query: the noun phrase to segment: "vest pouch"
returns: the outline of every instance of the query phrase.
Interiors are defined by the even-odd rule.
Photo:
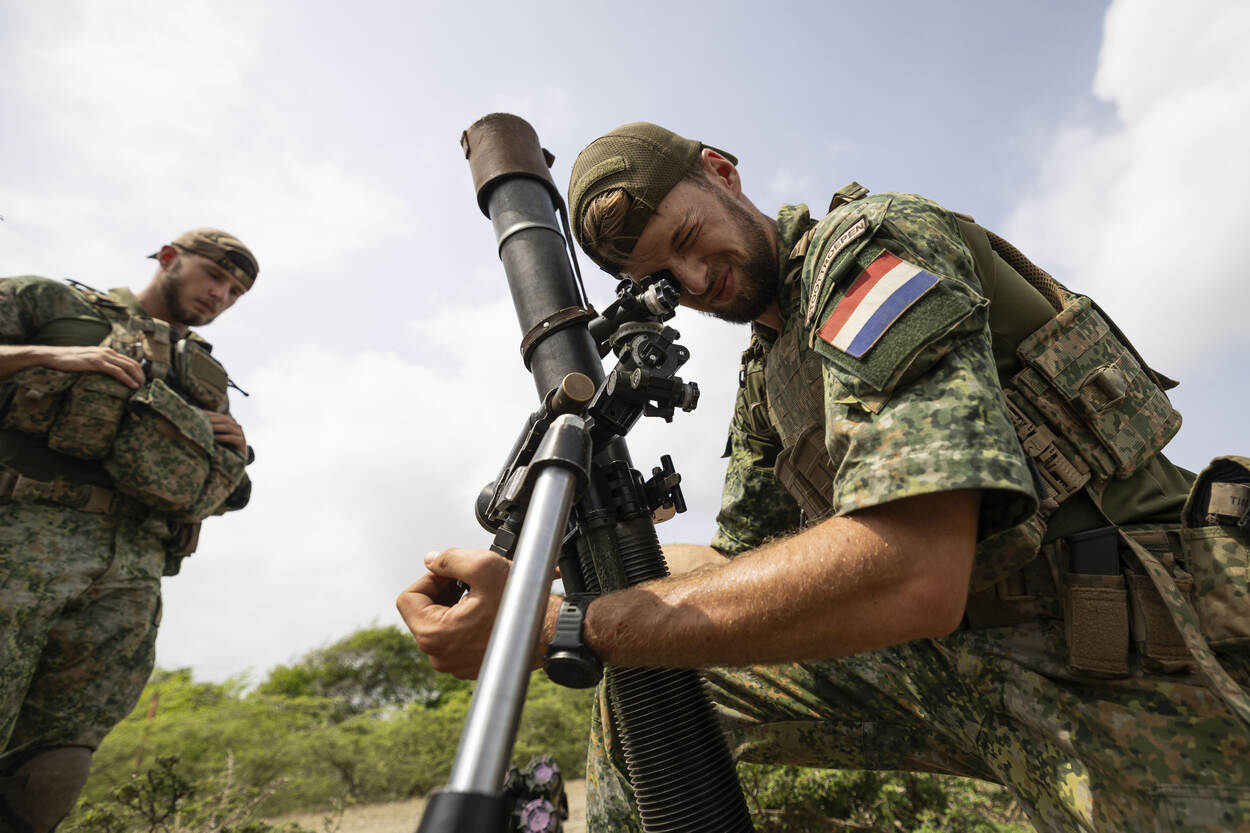
[[[1144,666],[1153,672],[1172,673],[1187,669],[1192,663],[1192,657],[1167,607],[1150,577],[1139,573],[1128,573],[1126,577],[1128,581],[1132,614],[1132,632],[1136,651]],[[1174,566],[1170,570],[1177,588],[1184,597],[1192,598],[1192,578]]]
[[[782,450],[776,458],[775,473],[776,478],[795,500],[803,511],[809,523],[820,520],[829,515],[832,510],[832,500],[834,473],[829,455],[824,443],[824,425],[812,424],[802,430],[794,444]]]
[[[1180,535],[1183,561],[1193,579],[1193,599],[1202,632],[1212,648],[1227,648],[1250,643],[1250,497],[1250,458],[1230,455],[1216,458],[1196,478],[1182,512]]]
[[[48,446],[53,450],[76,457],[88,459],[100,459],[107,453],[115,437],[122,419],[127,399],[133,390],[110,376],[99,373],[81,373],[69,389],[59,414],[48,432]]]
[[[223,365],[215,359],[204,345],[185,338],[177,342],[174,352],[174,372],[177,385],[204,408],[211,411],[221,411],[227,400],[228,375]]]
[[[1129,622],[1126,582],[1124,575],[1110,575],[1069,573],[1065,576],[1063,594],[1065,631],[1071,669],[1080,673],[1092,673],[1103,678],[1128,676]]]
[[[210,471],[214,442],[211,424],[203,412],[183,400],[158,378],[135,393],[129,401],[128,411],[110,451],[103,460],[103,466],[113,479],[118,490],[162,512],[183,512],[189,509],[200,495]]]
[[[1250,644],[1250,587],[1247,582],[1250,568],[1250,531],[1246,527],[1213,525],[1194,528],[1181,528],[1180,535],[1186,563],[1193,580],[1194,591],[1192,597],[1203,634],[1212,648],[1223,649]]]
[[[1025,368],[1012,378],[1011,387],[1043,414],[1050,426],[1076,449],[1098,477],[1129,477],[1141,464],[1163,448],[1180,427],[1180,414],[1173,409],[1165,393],[1138,361],[1132,349],[1120,339],[1091,300],[1083,296],[1078,296],[1060,313],[1022,341],[1016,352]]]
[[[201,492],[187,510],[170,515],[172,520],[190,523],[194,523],[214,514],[219,514],[225,501],[235,490],[243,479],[246,465],[244,458],[230,447],[215,442],[208,475]]]
[[[27,367],[12,375],[7,381],[8,392],[0,418],[0,429],[10,429],[40,436],[46,435],[52,426],[59,412],[65,391],[74,383],[77,374],[41,366]]]

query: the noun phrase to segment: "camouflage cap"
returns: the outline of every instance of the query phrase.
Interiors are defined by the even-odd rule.
[[[259,268],[256,258],[242,242],[231,234],[217,229],[203,227],[190,230],[177,237],[170,243],[174,248],[206,257],[231,274],[250,290],[258,274]],[[159,253],[148,256],[154,258]]]
[[[624,245],[617,248],[623,253],[628,254],[662,200],[686,175],[704,148],[712,149],[736,165],[738,160],[733,155],[698,141],[687,139],[653,123],[637,122],[621,126],[598,138],[581,151],[572,167],[568,192],[572,232],[585,252],[608,273],[617,274],[622,267],[602,252],[594,251],[587,245],[582,225],[585,210],[596,197],[614,189],[624,189],[632,199],[620,238]]]

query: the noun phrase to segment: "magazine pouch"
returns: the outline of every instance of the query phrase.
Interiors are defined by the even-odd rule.
[[[1213,649],[1225,649],[1250,643],[1250,588],[1247,581],[1250,568],[1250,457],[1227,456],[1215,459],[1197,478],[1185,505],[1180,533],[1184,559],[1193,580],[1193,599],[1203,633]]]
[[[71,456],[88,459],[100,459],[107,453],[116,435],[125,410],[126,401],[132,392],[131,388],[110,376],[100,373],[79,373],[65,396],[63,405],[48,433],[48,445],[51,449]]]
[[[234,491],[242,481],[245,473],[245,459],[232,448],[220,443],[214,443],[209,471],[202,490],[187,510],[173,514],[170,519],[194,524],[213,514],[219,514],[225,501]]]
[[[42,366],[31,366],[15,373],[8,379],[3,387],[5,394],[0,406],[0,429],[10,429],[44,437],[52,426],[58,414],[65,393],[74,382],[77,374]]]
[[[111,449],[103,461],[104,468],[114,479],[117,489],[160,511],[178,513],[187,512],[200,496],[210,472],[214,451],[213,429],[206,415],[186,402],[161,380],[157,379],[135,393],[129,401],[128,410]]]
[[[1020,396],[1088,465],[1095,477],[1126,478],[1135,472],[1141,464],[1163,448],[1180,427],[1180,416],[1150,372],[1143,368],[1131,346],[1125,343],[1088,297],[1072,295],[1071,302],[1059,314],[1023,340],[1016,351],[1025,368],[1011,378],[1011,392]]]

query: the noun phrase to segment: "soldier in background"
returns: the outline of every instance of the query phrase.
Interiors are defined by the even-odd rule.
[[[105,293],[29,275],[0,280],[0,602],[0,830],[15,833],[47,833],[69,812],[87,779],[91,756],[105,735],[132,709],[152,671],[161,608],[160,577],[177,573],[182,559],[193,551],[203,518],[245,506],[251,490],[244,468],[251,456],[242,428],[228,413],[226,371],[189,327],[209,324],[254,285],[259,265],[247,247],[226,232],[201,227],[184,234],[152,255],[159,265],[150,283],[137,294],[122,288]]]
[[[773,221],[746,198],[734,156],[645,123],[620,127],[587,146],[574,165],[568,194],[573,231],[583,249],[607,272],[639,280],[665,272],[681,283],[682,304],[752,328],[728,443],[729,464],[717,534],[709,547],[665,547],[674,576],[596,598],[584,609],[583,640],[607,665],[703,667],[731,747],[741,760],[850,769],[897,769],[965,775],[1006,784],[1041,831],[1250,830],[1250,738],[1247,734],[1250,608],[1245,586],[1250,459],[1223,457],[1197,479],[1159,453],[1180,424],[1163,391],[1174,383],[1151,370],[1090,300],[1064,289],[999,237],[915,194],[871,194],[855,182],[837,192],[824,219],[812,220],[805,206],[785,206]],[[428,573],[399,596],[400,611],[435,668],[469,678],[477,673],[509,564],[489,551],[451,549],[427,557]],[[588,829],[640,829],[617,740],[596,711],[588,773]],[[433,602],[438,590],[454,579],[472,588],[454,607]],[[560,605],[548,604],[543,645],[551,640]]]

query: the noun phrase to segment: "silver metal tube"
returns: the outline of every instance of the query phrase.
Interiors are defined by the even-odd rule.
[[[547,605],[549,587],[576,490],[578,475],[562,466],[547,465],[536,477],[510,572],[450,776],[448,788],[452,792],[500,793],[532,668],[532,658]]]

